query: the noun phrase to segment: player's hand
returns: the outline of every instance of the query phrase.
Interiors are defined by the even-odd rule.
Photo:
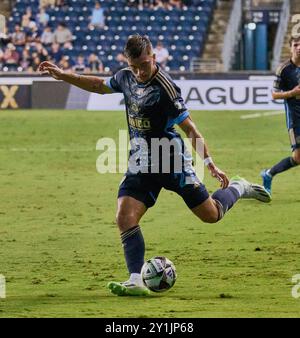
[[[65,72],[56,65],[50,62],[46,61],[45,61],[40,64],[38,69],[41,74],[48,74],[54,78],[58,80],[62,79],[62,76],[64,73]]]
[[[300,96],[300,85],[298,85],[291,90],[292,97]]]
[[[212,163],[209,163],[207,167],[210,172],[212,176],[213,177],[214,177],[220,182],[221,186],[222,190],[223,189],[227,188],[229,184],[229,180],[225,173],[223,172]]]

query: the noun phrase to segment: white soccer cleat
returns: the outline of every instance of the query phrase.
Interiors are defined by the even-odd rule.
[[[236,176],[231,179],[230,183],[233,187],[238,184],[241,189],[238,190],[242,191],[241,196],[242,199],[255,199],[262,202],[267,203],[271,202],[272,198],[271,199],[271,195],[263,186],[256,184],[254,184],[249,182],[245,179],[238,176]]]

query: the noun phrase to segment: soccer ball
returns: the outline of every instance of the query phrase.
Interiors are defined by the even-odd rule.
[[[177,277],[176,270],[174,265],[167,257],[158,256],[150,259],[145,262],[142,268],[141,273],[143,282],[148,289],[155,292],[163,292],[169,290],[175,283]]]

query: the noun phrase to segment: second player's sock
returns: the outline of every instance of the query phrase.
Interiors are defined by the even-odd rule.
[[[298,165],[294,160],[292,157],[289,157],[284,159],[271,168],[267,173],[272,177],[279,173],[283,172],[289,169]]]

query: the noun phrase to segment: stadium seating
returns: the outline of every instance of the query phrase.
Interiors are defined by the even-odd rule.
[[[189,70],[192,57],[199,57],[203,51],[203,47],[215,4],[216,0],[191,0],[189,6],[180,10],[176,8],[169,10],[159,8],[155,10],[147,8],[141,10],[137,8],[128,6],[126,0],[118,0],[100,1],[102,6],[105,10],[106,24],[105,29],[88,30],[89,18],[95,2],[91,0],[68,0],[68,6],[60,7],[50,7],[46,10],[50,17],[49,24],[54,30],[59,22],[64,22],[74,35],[73,48],[65,53],[74,61],[79,54],[87,55],[93,52],[97,53],[100,57],[108,71],[115,67],[114,56],[121,52],[128,35],[137,33],[150,35],[154,47],[158,40],[162,40],[170,55],[170,60],[167,65],[167,70]],[[22,16],[25,12],[27,7],[31,8],[34,15],[38,12],[39,0],[17,0],[16,4],[9,21],[9,29],[12,34],[15,23],[20,23]]]

